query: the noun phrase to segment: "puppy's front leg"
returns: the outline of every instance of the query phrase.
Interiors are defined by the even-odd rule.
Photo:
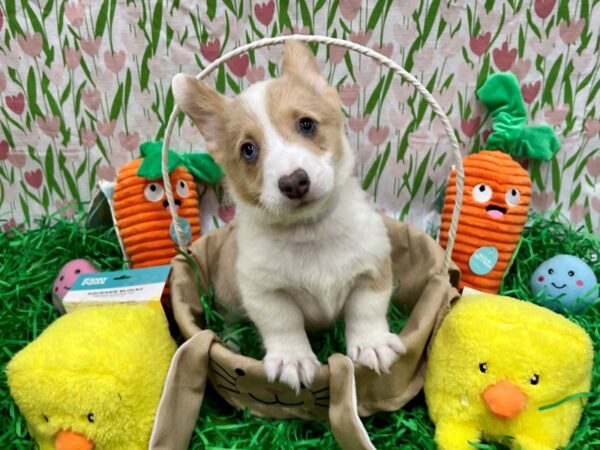
[[[388,258],[381,266],[378,275],[363,275],[358,281],[349,296],[344,307],[347,353],[351,359],[374,370],[378,373],[387,372],[389,368],[397,358],[397,353],[406,353],[406,347],[398,336],[390,332],[387,320],[387,312],[392,290],[392,280],[391,263]]]
[[[304,326],[304,319],[300,308],[288,297],[284,294],[279,292],[242,289],[244,293],[244,305],[250,318],[256,325],[261,335],[266,351],[264,362],[267,377],[270,382],[277,380],[290,386],[299,393],[301,382],[307,386],[312,383],[317,369],[320,364],[310,345]]]

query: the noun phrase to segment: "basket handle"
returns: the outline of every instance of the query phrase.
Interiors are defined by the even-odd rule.
[[[459,216],[463,198],[464,172],[461,152],[452,126],[442,108],[431,94],[415,77],[389,58],[367,47],[346,40],[317,35],[299,35],[293,35],[265,38],[246,44],[226,53],[208,65],[196,76],[197,80],[202,80],[222,64],[237,56],[259,48],[283,43],[288,40],[295,40],[307,43],[315,43],[340,46],[369,57],[388,68],[412,85],[423,97],[441,121],[444,129],[449,139],[457,173],[455,203],[449,230],[442,270],[443,274],[448,274],[458,223]],[[168,150],[173,129],[180,111],[179,107],[175,105],[167,125],[162,152],[162,174],[166,195],[173,220],[177,242],[181,250],[186,253],[185,243],[185,236],[180,224],[174,201],[173,192],[168,171]]]

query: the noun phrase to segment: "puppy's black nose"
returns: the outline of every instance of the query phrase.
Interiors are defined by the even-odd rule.
[[[292,174],[281,177],[278,181],[278,186],[281,192],[287,197],[291,199],[301,199],[308,193],[310,185],[310,179],[307,173],[304,169],[297,169]]]

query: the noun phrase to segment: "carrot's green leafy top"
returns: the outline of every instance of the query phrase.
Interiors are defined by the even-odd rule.
[[[180,154],[170,149],[168,151],[168,172],[171,173],[176,167],[181,166],[185,167],[196,179],[209,184],[215,184],[223,177],[223,173],[222,169],[213,159],[208,153],[196,153]],[[151,180],[162,178],[162,141],[146,141],[140,147],[143,160],[137,172],[137,176]]]
[[[493,123],[493,131],[489,136],[485,147],[491,150],[502,150],[512,156],[521,158],[526,157],[546,161],[550,160],[559,149],[560,145],[552,127],[547,125],[535,126],[526,126],[526,111],[518,81],[514,75],[509,73],[497,73],[489,77],[477,93],[480,99],[490,111]]]

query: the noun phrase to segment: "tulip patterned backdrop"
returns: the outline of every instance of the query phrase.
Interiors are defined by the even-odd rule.
[[[541,212],[560,208],[572,222],[600,231],[600,86],[599,57],[600,2],[596,0],[451,0],[299,0],[295,1],[195,0],[0,0],[0,222],[5,231],[20,223],[34,227],[36,218],[57,210],[69,217],[88,202],[97,179],[113,180],[119,165],[137,156],[140,142],[161,138],[174,103],[170,85],[171,76],[181,71],[195,74],[224,51],[257,38],[293,32],[322,34],[350,39],[390,56],[418,77],[437,97],[453,123],[465,154],[483,147],[491,124],[474,93],[490,72],[511,71],[518,77],[532,123],[547,123],[555,127],[563,146],[551,163],[530,163],[529,168],[534,183],[533,208]],[[320,46],[316,53],[324,74],[338,87],[348,122],[348,132],[357,156],[357,169],[364,186],[380,209],[425,228],[439,222],[433,206],[450,168],[449,145],[438,120],[408,85],[401,83],[380,66],[340,48]],[[278,74],[281,48],[273,47],[238,57],[219,69],[208,80],[219,90],[233,95],[253,83]],[[203,202],[213,223],[229,221],[235,212],[221,189],[207,191]],[[204,142],[188,120],[181,117],[171,146],[181,151],[200,150]]]

